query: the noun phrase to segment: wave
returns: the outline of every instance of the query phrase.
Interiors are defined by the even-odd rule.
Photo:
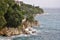
[[[0,37],[0,40],[12,40],[12,38],[8,37]]]

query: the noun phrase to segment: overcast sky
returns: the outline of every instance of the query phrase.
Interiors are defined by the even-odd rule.
[[[33,6],[33,4],[37,6],[39,6],[43,8],[60,8],[60,0],[23,0],[23,2],[30,4],[32,4]]]

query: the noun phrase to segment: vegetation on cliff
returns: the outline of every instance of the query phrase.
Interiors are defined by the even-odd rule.
[[[4,29],[5,27],[10,28],[21,28],[23,23],[22,22],[23,19],[27,19],[26,20],[25,22],[30,21],[28,22],[32,22],[31,23],[35,21],[34,18],[34,17],[36,14],[40,14],[44,12],[43,9],[42,9],[37,6],[33,6],[29,4],[26,4],[22,2],[20,2],[20,5],[18,4],[17,3],[15,0],[0,0],[0,30]]]

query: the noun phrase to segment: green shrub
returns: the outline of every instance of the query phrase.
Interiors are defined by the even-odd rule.
[[[6,23],[6,21],[4,17],[2,16],[0,16],[0,28],[2,28]]]

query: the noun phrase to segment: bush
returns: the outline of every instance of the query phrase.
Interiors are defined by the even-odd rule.
[[[0,28],[2,28],[6,23],[6,21],[4,17],[2,16],[0,16]]]

